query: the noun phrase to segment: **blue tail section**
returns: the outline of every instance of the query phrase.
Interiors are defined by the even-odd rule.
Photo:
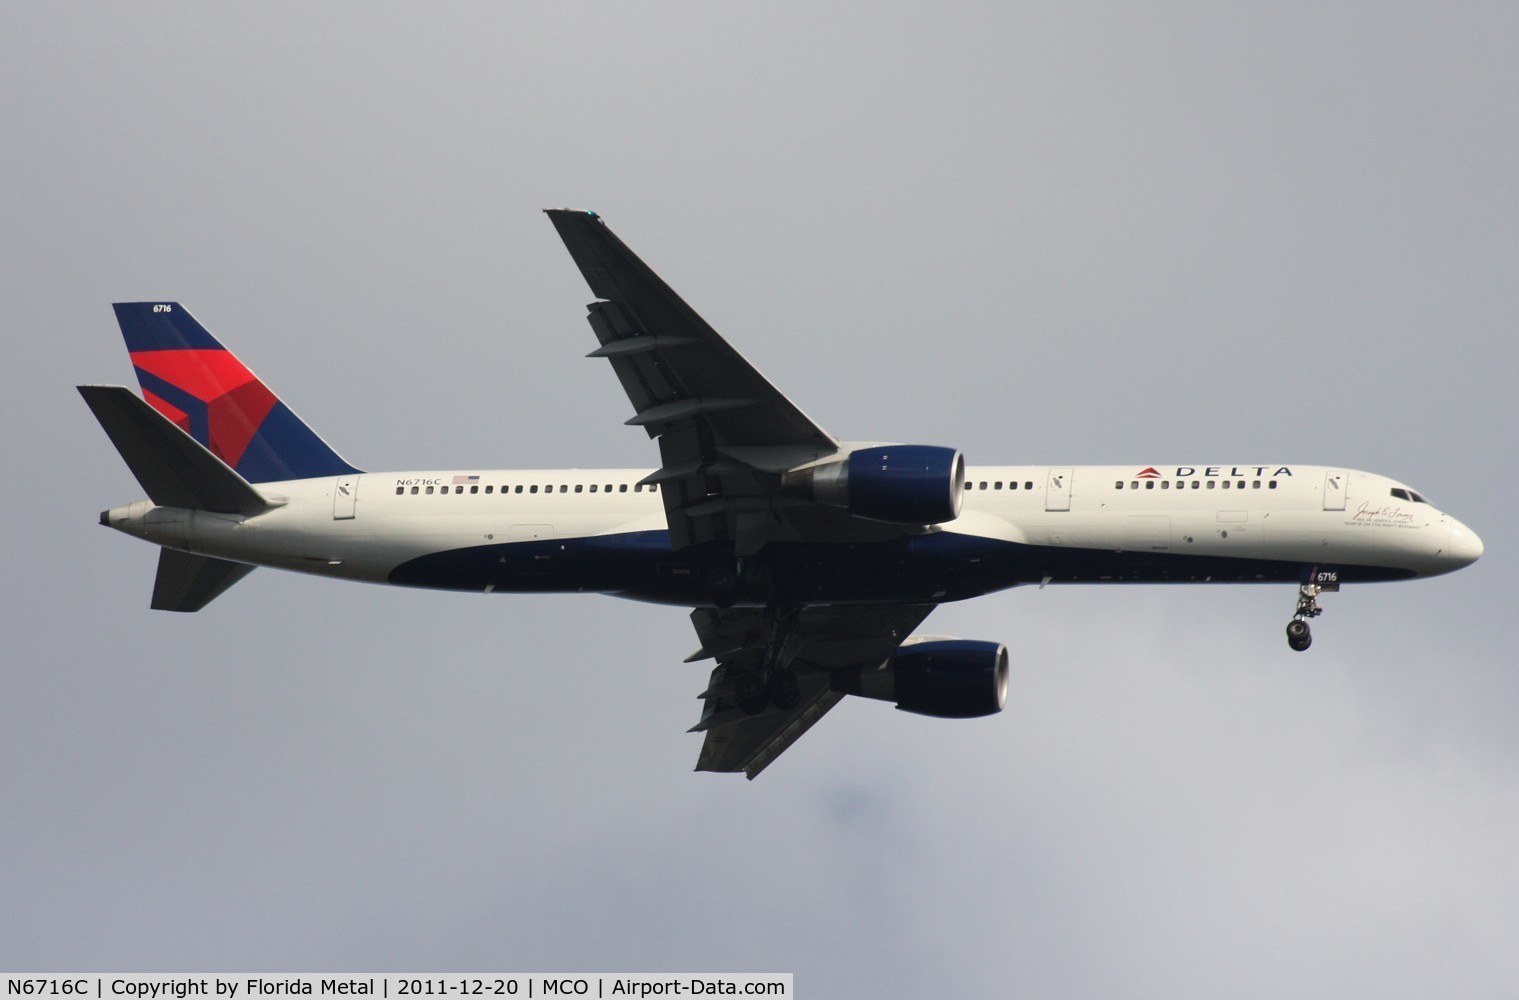
[[[173,302],[116,303],[114,309],[146,401],[251,483],[354,474],[360,471],[342,459],[184,308]]]

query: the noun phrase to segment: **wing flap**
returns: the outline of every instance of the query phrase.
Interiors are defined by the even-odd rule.
[[[588,319],[600,345],[589,356],[609,361],[635,413],[627,422],[659,440],[663,465],[656,479],[665,502],[672,543],[677,548],[708,541],[733,542],[741,553],[755,550],[771,537],[760,520],[740,518],[738,500],[762,506],[779,499],[779,472],[838,452],[838,443],[785,397],[610,231],[595,213],[549,209],[550,218],[598,301],[588,305]]]
[[[747,717],[735,708],[724,715],[740,717],[716,721],[700,730],[707,733],[694,770],[721,773],[744,773],[749,781],[756,777],[830,710],[844,698],[843,694],[829,689],[827,675],[814,673],[807,678],[802,699],[796,708],[787,713],[769,712]]]
[[[637,410],[678,399],[753,399],[761,413],[713,415],[708,419],[721,444],[803,446],[824,455],[837,450],[837,442],[798,409],[733,348],[638,257],[593,213],[570,210],[547,210],[548,215],[594,294],[606,301],[590,304],[588,318],[602,346],[596,354],[612,361]],[[650,436],[656,436],[669,420],[649,425]]]

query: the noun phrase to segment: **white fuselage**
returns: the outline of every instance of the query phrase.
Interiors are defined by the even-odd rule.
[[[1469,529],[1394,480],[1364,472],[1307,466],[1184,466],[970,467],[959,518],[887,546],[808,544],[805,556],[776,545],[777,574],[797,577],[795,594],[808,601],[951,600],[1029,582],[1306,581],[1316,572],[1335,582],[1438,575],[1465,566],[1481,555],[1481,543]],[[353,580],[484,591],[597,591],[669,603],[703,605],[700,583],[705,555],[669,549],[664,506],[655,487],[637,486],[648,470],[556,470],[381,473],[261,484],[258,490],[279,506],[251,517],[132,503],[106,512],[101,523],[165,546],[219,558]],[[933,582],[911,584],[899,594],[881,582],[882,570],[910,562]]]

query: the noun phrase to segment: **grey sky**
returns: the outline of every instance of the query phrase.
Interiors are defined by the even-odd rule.
[[[0,281],[10,312],[6,641],[0,699],[0,967],[8,969],[793,970],[801,996],[1495,996],[1519,988],[1519,742],[1513,594],[1513,324],[1519,312],[1519,15],[1513,5],[1060,5],[552,5],[407,5],[12,5],[0,36]],[[107,304],[159,296],[183,301],[351,461],[363,468],[649,466],[656,459],[605,364],[587,361],[586,288],[539,208],[591,207],[780,387],[835,435],[960,446],[972,462],[1316,462],[1374,470],[1408,481],[1483,535],[1487,557],[1456,577],[1332,594],[1309,655],[1286,650],[1291,588],[1080,588],[1008,593],[937,611],[927,630],[1007,641],[1017,664],[1011,705],[999,718],[957,725],[847,702],[756,782],[691,773],[702,668],[679,662],[696,645],[683,611],[593,598],[466,597],[348,586],[261,570],[198,616],[149,613],[153,550],[94,525],[96,512],[140,492],[70,386],[132,378]]]

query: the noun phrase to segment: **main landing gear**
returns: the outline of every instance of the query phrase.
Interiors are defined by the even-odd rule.
[[[771,704],[783,711],[789,711],[799,703],[801,695],[799,681],[793,669],[752,670],[736,678],[734,688],[735,697],[741,709],[748,715],[758,714]]]
[[[799,609],[768,609],[771,627],[763,658],[757,664],[734,677],[734,697],[744,714],[757,715],[772,706],[782,711],[790,711],[800,703],[802,695],[800,680],[791,665],[797,651],[793,636]],[[762,566],[753,562],[739,566],[739,577],[746,586],[768,586],[770,581]]]
[[[1308,620],[1323,614],[1323,609],[1318,602],[1318,596],[1321,592],[1338,589],[1338,584],[1326,584],[1312,582],[1300,584],[1297,607],[1293,618],[1286,627],[1287,640],[1291,649],[1301,652],[1307,650],[1312,642],[1312,635]]]
[[[741,559],[735,563],[718,565],[707,573],[706,579],[710,598],[715,606],[721,608],[732,607],[741,600],[749,602],[768,602],[774,593],[774,583],[767,565],[752,559]]]

